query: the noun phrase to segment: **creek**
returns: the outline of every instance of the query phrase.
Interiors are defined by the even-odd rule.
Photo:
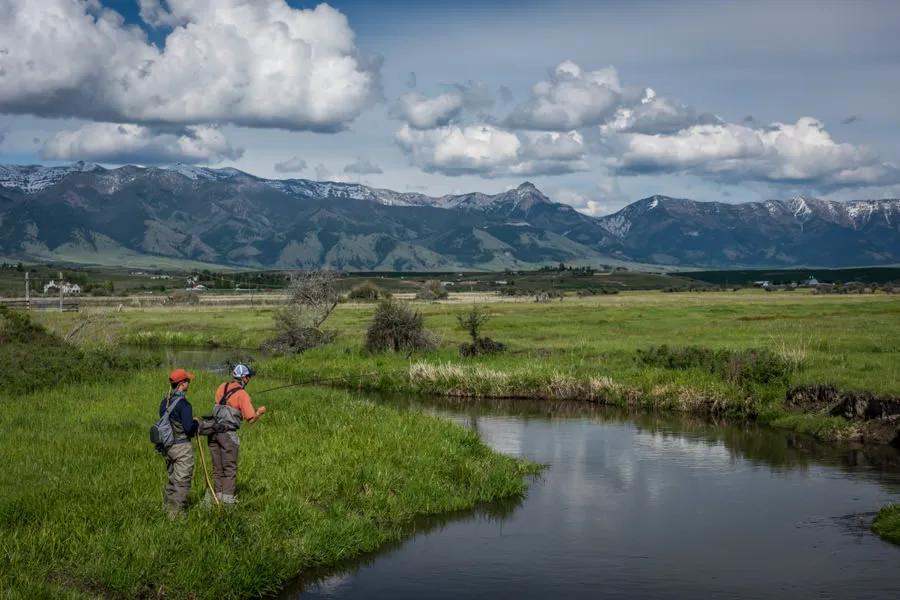
[[[309,574],[285,590],[283,598],[597,598],[900,598],[900,548],[880,540],[868,530],[876,509],[900,498],[900,452],[890,447],[846,447],[824,444],[803,436],[744,423],[718,423],[681,416],[637,414],[581,403],[510,401],[459,401],[425,398],[381,398],[379,402],[434,414],[475,430],[487,444],[499,451],[549,465],[543,475],[532,483],[524,500],[483,506],[474,511],[421,520],[405,542],[326,572]]]

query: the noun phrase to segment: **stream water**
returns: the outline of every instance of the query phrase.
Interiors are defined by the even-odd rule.
[[[900,500],[900,453],[890,448],[851,449],[820,444],[805,437],[744,424],[719,424],[677,417],[627,414],[586,404],[504,401],[465,403],[436,399],[378,400],[438,415],[473,429],[495,450],[550,465],[522,500],[484,506],[474,511],[421,521],[406,542],[325,573],[313,573],[284,591],[284,598],[694,598],[900,598],[900,549],[877,538],[868,530],[875,510],[887,502]]]

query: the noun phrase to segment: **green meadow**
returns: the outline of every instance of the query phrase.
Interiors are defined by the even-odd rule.
[[[29,407],[0,422],[0,452],[7,463],[0,476],[0,598],[84,598],[105,597],[242,598],[277,592],[290,579],[311,568],[335,564],[409,535],[416,517],[470,508],[481,502],[522,495],[537,467],[492,452],[474,433],[432,416],[382,407],[340,391],[308,388],[273,392],[264,398],[270,412],[257,424],[243,427],[237,506],[231,510],[203,506],[204,477],[198,454],[190,507],[184,516],[169,521],[161,505],[166,476],[164,462],[147,440],[147,430],[166,387],[166,372],[153,369],[137,375],[116,375],[97,381],[56,387],[16,398],[16,404]],[[199,414],[208,411],[217,376],[203,373],[188,394]],[[258,389],[279,383],[262,375],[254,384]]]
[[[858,434],[851,422],[822,413],[793,410],[784,405],[787,392],[800,385],[832,385],[840,390],[900,395],[900,297],[885,294],[840,296],[746,290],[739,292],[660,293],[639,292],[539,303],[482,297],[492,317],[481,333],[508,345],[506,353],[461,359],[457,345],[467,340],[455,317],[468,308],[468,300],[413,304],[442,342],[434,352],[372,355],[363,349],[364,334],[375,304],[341,303],[324,326],[337,334],[333,343],[296,356],[261,357],[256,390],[286,382],[329,379],[333,388],[289,388],[264,397],[271,414],[243,431],[239,507],[231,513],[200,506],[203,482],[198,461],[189,513],[180,521],[168,522],[160,505],[165,476],[162,461],[146,440],[146,432],[165,385],[164,372],[154,365],[135,370],[133,362],[102,361],[123,344],[153,350],[164,346],[254,348],[273,334],[273,307],[195,307],[33,314],[49,331],[72,338],[86,363],[100,369],[98,378],[57,376],[54,384],[18,398],[33,409],[0,422],[0,449],[11,467],[0,474],[4,494],[0,501],[0,585],[7,597],[246,597],[274,592],[306,569],[333,564],[406,536],[417,516],[470,508],[483,501],[522,495],[536,467],[491,452],[473,433],[421,413],[400,411],[355,397],[354,390],[436,394],[460,397],[521,397],[592,401],[648,410],[675,410],[754,420],[831,439],[852,438]],[[218,379],[203,373],[190,394],[201,415]],[[896,509],[878,519],[876,531],[888,539],[896,539]],[[183,561],[166,560],[174,552]]]

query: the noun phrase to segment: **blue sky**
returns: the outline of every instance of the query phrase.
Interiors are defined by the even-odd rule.
[[[807,194],[837,199],[900,196],[900,112],[895,108],[900,86],[900,2],[861,2],[332,2],[330,8],[304,2],[219,0],[214,11],[197,0],[106,0],[103,10],[75,0],[0,0],[0,14],[13,15],[0,26],[0,70],[0,162],[55,163],[84,159],[106,164],[187,162],[236,167],[261,176],[337,179],[436,195],[475,190],[495,193],[529,179],[552,197],[593,215],[609,212],[654,193],[732,202]]]

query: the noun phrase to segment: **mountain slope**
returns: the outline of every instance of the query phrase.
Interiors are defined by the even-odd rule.
[[[298,268],[324,265],[346,269],[419,270],[526,268],[547,264],[617,264],[624,262],[710,267],[815,265],[827,267],[900,263],[900,200],[859,201],[842,203],[803,198],[733,205],[656,196],[635,202],[615,214],[595,219],[548,198],[529,182],[495,196],[477,193],[431,197],[352,184],[303,180],[267,180],[233,169],[213,169],[180,165],[168,168],[121,167],[113,170],[79,162],[68,167],[0,166],[0,257],[106,263],[144,256],[245,267]]]
[[[740,204],[695,201],[659,196],[654,196],[634,203],[614,214],[597,220],[610,237],[599,247],[614,255],[652,263],[709,266],[763,266],[784,265],[852,266],[896,263],[900,257],[900,200],[874,200],[846,202],[825,201],[798,197],[785,201],[773,200]]]

